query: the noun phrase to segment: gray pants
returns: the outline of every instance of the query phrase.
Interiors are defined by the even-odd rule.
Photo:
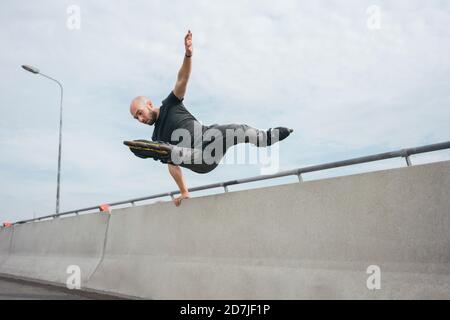
[[[267,146],[267,131],[254,128],[245,124],[232,124],[222,125],[214,124],[206,127],[203,131],[203,137],[194,139],[194,148],[187,148],[179,146],[174,146],[171,155],[171,161],[172,163],[189,169],[197,173],[207,173],[215,169],[229,148],[240,143],[250,143],[261,148]]]

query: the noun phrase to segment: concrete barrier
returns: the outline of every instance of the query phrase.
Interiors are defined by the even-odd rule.
[[[450,298],[450,161],[294,184],[187,199],[178,209],[171,202],[114,210],[110,218],[104,257],[97,270],[88,281],[87,287],[97,290],[154,299],[381,299]]]
[[[11,242],[12,237],[13,229],[12,227],[6,228],[1,227],[3,228],[0,228],[0,266],[6,261],[9,255]]]
[[[64,285],[71,274],[67,273],[69,265],[79,266],[81,273],[81,285],[84,286],[87,280],[95,270],[101,260],[103,252],[109,216],[109,214],[94,214],[63,218],[59,218],[46,221],[15,225],[9,258],[0,266],[0,273],[15,277],[25,278]]]

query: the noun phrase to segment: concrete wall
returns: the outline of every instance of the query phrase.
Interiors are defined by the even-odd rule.
[[[111,217],[104,259],[98,270],[89,281],[88,286],[97,289],[155,299],[280,299],[415,298],[450,298],[450,162],[439,163],[281,186],[190,199],[177,209],[170,202],[114,211]],[[372,291],[367,289],[366,282],[369,276],[366,271],[371,264],[381,268],[381,290]]]
[[[14,232],[11,247],[11,253],[9,257],[0,267],[0,273],[11,275],[16,277],[36,279],[41,281],[65,284],[68,277],[67,268],[71,265],[80,266],[82,285],[85,285],[88,279],[100,262],[103,253],[109,214],[84,215],[76,217],[61,218],[45,221],[14,226]]]
[[[178,209],[170,202],[113,210],[111,216],[95,214],[16,226],[14,230],[11,255],[0,267],[0,272],[65,283],[67,264],[77,264],[82,267],[84,288],[152,299],[389,299],[439,298],[450,299],[450,161],[438,163],[280,186],[194,198],[184,201]],[[381,268],[381,290],[367,290],[366,283],[370,275],[365,272],[371,264]]]
[[[0,228],[0,266],[6,261],[9,255],[12,236],[13,230],[12,228],[2,228],[4,227]]]

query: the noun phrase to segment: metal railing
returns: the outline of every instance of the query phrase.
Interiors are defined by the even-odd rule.
[[[300,183],[303,181],[302,174],[317,171],[376,161],[399,157],[405,158],[407,166],[412,166],[409,156],[411,155],[441,150],[446,149],[450,149],[450,141],[445,142],[418,147],[404,149],[362,157],[355,158],[334,162],[300,168],[284,171],[269,175],[264,175],[241,179],[233,180],[190,188],[188,192],[192,192],[216,188],[224,188],[224,192],[228,192],[228,186],[264,180],[288,176],[294,175],[298,177]],[[127,204],[134,206],[136,202],[169,196],[173,199],[175,195],[181,193],[177,190],[138,198],[115,202],[107,204],[111,207]],[[27,220],[19,221],[13,224],[21,224],[29,222],[58,217],[73,214],[77,215],[81,212],[95,210],[99,210],[101,206],[95,206],[84,208]]]

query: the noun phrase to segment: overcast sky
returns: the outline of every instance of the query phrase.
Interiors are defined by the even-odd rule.
[[[123,140],[150,138],[154,128],[137,123],[129,114],[129,102],[135,95],[146,95],[158,106],[173,88],[184,53],[183,38],[189,28],[193,33],[194,52],[192,73],[185,100],[186,107],[204,124],[246,123],[264,129],[277,126],[293,127],[296,132],[279,146],[280,170],[294,168],[450,140],[450,2],[437,0],[343,1],[229,1],[32,1],[3,0],[0,11],[1,69],[0,91],[0,221],[11,221],[54,213],[55,207],[59,109],[59,89],[55,83],[20,69],[21,64],[35,65],[43,72],[61,81],[64,86],[63,141],[61,191],[61,211],[68,210],[174,190],[176,186],[165,165],[155,161],[136,158],[122,144]],[[184,170],[189,187],[261,174],[259,165],[226,164],[207,175],[200,175]],[[370,164],[305,175],[305,180],[404,166],[404,160],[395,159]],[[411,157],[416,164],[450,159],[450,151]],[[230,187],[230,191],[296,181],[294,177],[237,187]],[[227,158],[244,149],[241,145],[229,153]]]

